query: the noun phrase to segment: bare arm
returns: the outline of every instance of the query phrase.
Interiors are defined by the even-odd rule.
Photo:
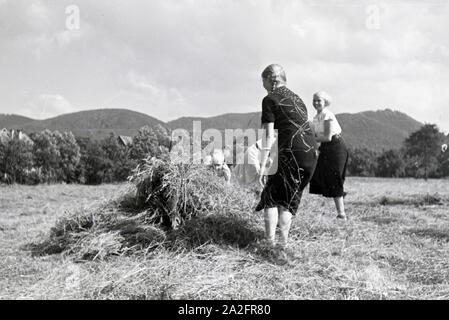
[[[261,153],[260,174],[263,175],[265,170],[268,159],[269,153],[274,140],[274,122],[271,122],[267,123],[263,123],[261,128],[265,130],[266,135],[265,140],[264,138],[262,142]]]
[[[324,134],[322,135],[317,135],[316,138],[317,142],[329,142],[332,140],[331,129],[330,131],[331,121],[333,120],[325,120],[324,123]]]

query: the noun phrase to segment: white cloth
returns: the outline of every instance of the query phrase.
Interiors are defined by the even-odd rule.
[[[314,116],[313,121],[314,128],[317,135],[317,136],[321,136],[324,135],[324,122],[327,120],[331,120],[330,123],[330,129],[331,137],[336,134],[341,134],[342,130],[335,115],[326,107],[321,112]]]
[[[261,156],[260,147],[261,149],[262,140],[259,140],[254,144],[248,147],[247,151],[246,152],[247,159],[247,163],[251,165],[255,165],[256,167],[260,168]]]
[[[237,163],[233,171],[233,180],[238,184],[243,186],[247,186],[258,183],[258,180],[260,169],[261,153],[259,148],[261,144],[261,139],[254,144],[248,147],[246,151],[242,154],[244,155],[237,156],[237,159],[244,163]]]
[[[243,155],[238,155],[237,158],[244,163],[237,163],[233,171],[233,181],[239,185],[244,186],[259,185],[259,179],[261,156],[262,140],[260,139],[254,144],[250,146],[246,150]],[[273,145],[270,151],[270,156],[266,166],[268,170],[273,163],[273,159],[275,159],[277,155],[276,145]]]

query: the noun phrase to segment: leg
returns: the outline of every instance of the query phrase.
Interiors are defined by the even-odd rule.
[[[336,206],[337,212],[337,218],[341,218],[346,219],[345,209],[344,206],[344,202],[343,197],[334,197],[334,201]]]
[[[279,222],[281,246],[284,247],[287,245],[289,232],[291,226],[292,220],[292,213],[284,208],[283,207],[279,207],[278,209],[279,213]]]
[[[275,244],[275,235],[276,229],[278,222],[278,209],[275,207],[271,208],[266,208],[264,212],[265,227],[267,240],[273,245]]]

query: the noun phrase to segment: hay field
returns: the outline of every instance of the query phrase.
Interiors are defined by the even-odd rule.
[[[292,265],[277,265],[259,253],[255,245],[237,246],[233,242],[215,243],[213,239],[193,248],[142,250],[129,254],[121,254],[83,261],[66,254],[33,255],[29,245],[44,241],[57,221],[73,212],[101,208],[107,200],[117,198],[129,189],[126,184],[94,186],[72,185],[12,186],[0,185],[0,299],[449,299],[449,180],[431,180],[360,178],[349,177],[346,184],[348,194],[346,198],[348,221],[338,221],[334,218],[332,201],[305,193],[301,207],[302,213],[295,218],[291,232],[291,244],[298,257]],[[263,236],[263,216],[253,213],[257,234]],[[108,243],[106,238],[96,239],[100,246]]]

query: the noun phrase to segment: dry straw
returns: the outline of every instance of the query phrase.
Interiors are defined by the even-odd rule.
[[[230,245],[245,247],[262,238],[263,234],[260,224],[253,211],[256,198],[254,192],[225,184],[223,180],[202,165],[186,164],[176,164],[168,160],[151,157],[138,166],[129,180],[130,184],[129,192],[88,212],[78,212],[62,219],[51,229],[49,238],[42,243],[34,245],[33,252],[38,255],[57,253],[64,253],[80,260],[101,260],[113,255],[120,255],[139,251],[148,252],[162,246],[169,249],[194,248],[209,243]]]

